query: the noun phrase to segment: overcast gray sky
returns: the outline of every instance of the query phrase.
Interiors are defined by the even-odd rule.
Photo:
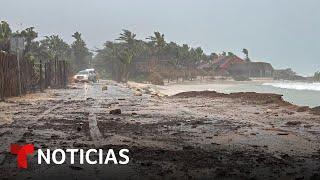
[[[212,52],[231,51],[241,56],[241,48],[248,48],[252,60],[262,60],[272,63],[274,67],[279,68],[291,67],[300,74],[309,75],[320,69],[320,0],[314,0],[120,0],[4,0],[0,0],[0,20],[5,20],[9,22],[14,30],[34,26],[39,33],[41,37],[52,34],[59,34],[68,42],[72,41],[71,35],[76,31],[80,31],[90,48],[99,47],[107,40],[114,40],[122,29],[128,29],[136,33],[138,37],[143,39],[156,31],[164,33],[167,41],[174,41],[181,44],[186,43],[195,47],[200,46],[208,53]]]

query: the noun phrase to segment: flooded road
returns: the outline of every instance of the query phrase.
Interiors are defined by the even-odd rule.
[[[195,97],[189,98],[167,97],[160,97],[149,89],[141,89],[108,81],[102,81],[101,83],[87,84],[75,84],[64,90],[49,90],[45,93],[32,94],[22,98],[12,98],[0,104],[1,123],[0,130],[0,175],[9,179],[22,178],[32,179],[59,178],[86,179],[90,178],[143,179],[160,179],[167,178],[171,179],[202,178],[254,178],[261,179],[315,177],[319,178],[320,166],[320,117],[304,112],[299,112],[273,104],[251,104],[237,99],[223,98],[207,98]],[[130,164],[124,165],[85,165],[65,163],[61,165],[38,165],[36,155],[29,157],[29,169],[20,171],[16,166],[16,156],[9,153],[9,148],[11,143],[25,144],[29,143],[34,144],[36,149],[66,149],[70,148],[93,149],[117,149],[125,148],[129,149]]]

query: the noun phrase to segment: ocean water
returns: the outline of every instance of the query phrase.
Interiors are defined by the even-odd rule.
[[[268,93],[272,93],[279,94],[283,95],[283,99],[291,103],[302,106],[308,106],[313,107],[320,106],[320,83],[310,83],[298,82],[278,81],[273,82],[269,82],[265,83],[260,82],[226,82],[202,83],[196,83],[176,84],[165,86],[161,91],[166,94],[171,95],[181,92],[190,91],[196,91],[211,90],[224,93],[241,92],[249,92]]]

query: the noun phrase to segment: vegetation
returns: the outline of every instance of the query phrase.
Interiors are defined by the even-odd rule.
[[[231,77],[236,81],[250,81],[250,78],[248,76],[242,75],[239,75]]]
[[[118,74],[117,72],[118,76],[116,78],[117,82],[127,82],[129,77],[129,69],[132,62],[132,60],[137,52],[136,39],[135,40],[136,35],[128,30],[124,30],[122,31],[124,32],[120,33],[120,37],[117,39],[120,43],[120,48],[114,50],[117,59],[121,61],[119,62],[122,64],[118,64],[117,68]]]
[[[40,46],[42,47],[38,50],[42,50],[44,52],[40,52],[40,53],[48,55],[46,60],[48,61],[59,60],[70,60],[71,50],[70,46],[65,42],[57,35],[53,35],[49,36],[46,36],[45,39],[40,41]]]
[[[320,82],[320,71],[317,71],[314,75],[314,81]]]
[[[155,54],[157,55],[158,58],[158,60],[163,52],[164,47],[165,48],[166,43],[164,38],[164,34],[162,34],[159,32],[154,32],[154,36],[151,36],[145,39],[151,40],[150,41],[151,45],[152,43],[152,47],[153,49]]]
[[[26,29],[21,31],[20,34],[20,36],[24,37],[26,42],[25,51],[28,52],[32,50],[32,46],[34,45],[34,40],[38,37],[38,33],[34,31],[34,27],[28,27],[30,28],[26,28]],[[19,34],[19,33],[17,34],[18,36]]]
[[[159,77],[159,74],[154,66],[160,62],[164,62],[169,66],[175,70],[175,72],[170,71],[166,73],[162,72],[161,76],[168,78],[172,78],[172,74],[175,73],[180,72],[180,76],[186,78],[192,78],[192,71],[195,71],[200,63],[207,62],[210,58],[218,56],[214,52],[209,56],[205,55],[203,51],[200,47],[196,48],[190,48],[186,43],[181,46],[174,42],[167,43],[165,39],[165,35],[159,32],[154,32],[154,35],[146,38],[147,41],[139,40],[135,39],[136,35],[128,30],[124,30],[114,42],[108,41],[104,44],[104,48],[97,50],[97,54],[93,60],[97,69],[105,75],[119,82],[126,82],[129,78],[134,79],[141,79],[142,76],[149,80],[148,76]],[[132,63],[149,64],[143,72],[138,73]],[[151,72],[158,73],[152,75]]]
[[[242,51],[245,55],[246,56],[245,60],[248,61],[250,61],[249,55],[249,51],[248,50],[244,48]]]
[[[56,35],[45,36],[45,39],[37,40],[38,34],[32,26],[20,32],[18,31],[13,33],[8,23],[3,20],[0,24],[0,50],[5,51],[9,51],[10,45],[10,38],[14,36],[20,36],[25,38],[26,44],[25,50],[23,56],[30,61],[35,62],[51,62],[59,60],[66,60],[74,72],[91,67],[95,67],[103,78],[110,78],[118,82],[126,82],[130,79],[142,81],[147,80],[151,82],[154,80],[161,83],[161,79],[173,80],[184,79],[192,79],[197,76],[204,76],[212,73],[212,60],[222,56],[229,57],[235,54],[231,52],[222,52],[221,54],[213,53],[206,55],[201,47],[193,48],[186,44],[179,45],[175,42],[167,42],[163,33],[155,32],[144,40],[137,39],[136,34],[128,30],[123,30],[114,41],[107,41],[101,49],[96,50],[95,57],[90,51],[82,37],[81,32],[76,32],[71,36],[75,39],[71,45],[67,44],[63,39]],[[250,61],[247,48],[242,50],[246,56],[246,60]],[[210,68],[197,68],[202,65]]]
[[[63,39],[56,35],[45,36],[45,38],[41,40],[36,40],[38,34],[33,26],[25,29],[25,30],[13,32],[12,31],[8,23],[4,21],[1,21],[0,26],[0,50],[4,51],[9,52],[10,46],[10,38],[16,36],[23,37],[25,40],[25,49],[23,53],[24,58],[30,61],[37,62],[51,61],[58,60],[66,60],[72,68],[73,72],[78,71],[82,69],[89,68],[91,64],[93,53],[91,53],[87,47],[85,42],[82,38],[81,33],[75,32],[72,36],[75,40],[71,45],[67,44]]]
[[[93,55],[89,50],[86,45],[85,41],[82,39],[81,34],[82,33],[76,32],[71,36],[76,40],[71,44],[71,50],[72,56],[71,61],[72,59],[73,68],[75,72],[80,70],[85,69],[91,66],[92,58]]]
[[[10,45],[9,43],[12,32],[8,23],[4,21],[1,21],[0,24],[0,50],[5,51],[9,51],[9,45]]]

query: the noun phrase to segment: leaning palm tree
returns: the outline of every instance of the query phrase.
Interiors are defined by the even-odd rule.
[[[166,44],[166,42],[164,38],[164,34],[162,34],[159,32],[154,32],[154,36],[150,36],[147,38],[146,39],[150,40],[150,41],[154,47],[158,58],[159,60],[160,58],[161,53],[164,48]]]
[[[129,72],[130,65],[132,61],[134,55],[129,51],[125,50],[123,50],[119,55],[119,57],[118,55],[120,61],[121,61],[123,65],[122,70],[122,75],[121,79],[123,82],[127,82],[129,77],[129,74],[130,70]]]
[[[250,61],[249,55],[249,51],[247,49],[243,48],[242,52],[244,53],[246,57],[246,61]]]
[[[135,38],[136,36],[137,35],[128,30],[123,29],[123,30],[122,34],[121,32],[119,38],[116,39],[116,40],[124,42],[128,47],[129,48],[133,48],[134,45],[136,40]]]
[[[121,76],[121,81],[123,82],[127,82],[129,77],[129,73],[130,65],[134,56],[136,53],[136,44],[137,40],[135,39],[136,35],[130,31],[124,29],[122,33],[120,33],[120,36],[116,40],[120,41],[122,44],[121,50],[117,50],[117,55],[122,65],[119,69],[122,75]]]
[[[79,41],[82,40],[81,35],[81,33],[77,32],[76,32],[71,36],[74,38]]]

